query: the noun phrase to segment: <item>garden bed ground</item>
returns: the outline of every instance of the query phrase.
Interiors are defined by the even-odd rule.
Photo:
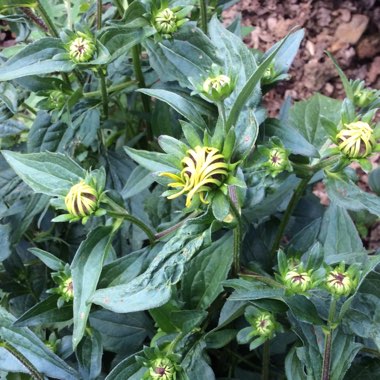
[[[333,64],[324,53],[326,49],[333,54],[348,77],[364,80],[369,87],[380,89],[380,4],[375,0],[326,1],[292,0],[285,2],[278,0],[243,0],[224,13],[226,24],[235,18],[238,13],[242,14],[243,25],[256,27],[245,39],[248,46],[266,50],[281,38],[285,36],[292,27],[299,26],[305,28],[305,37],[298,54],[290,70],[291,79],[281,83],[272,91],[267,94],[266,102],[269,112],[275,115],[278,111],[284,98],[289,96],[295,101],[310,97],[316,91],[331,97],[344,98],[344,93],[342,85]],[[367,236],[364,240],[365,245],[370,249],[377,249],[380,245],[380,223],[378,222],[369,227]],[[326,205],[329,201],[323,185],[319,183],[316,187],[314,193],[321,199],[321,203]],[[359,183],[364,190],[369,191],[368,183],[368,176],[357,166],[357,173],[359,177]],[[374,167],[380,164],[380,156],[376,156],[373,161]]]

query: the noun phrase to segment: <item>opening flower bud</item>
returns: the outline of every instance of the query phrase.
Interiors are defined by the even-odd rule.
[[[186,208],[191,205],[194,197],[198,195],[201,202],[205,204],[209,203],[207,196],[208,192],[221,186],[228,175],[228,165],[225,161],[224,156],[220,153],[218,149],[210,147],[202,147],[198,146],[187,151],[187,155],[182,161],[183,170],[178,174],[168,173],[167,171],[159,175],[167,177],[175,181],[168,184],[169,187],[179,189],[167,197],[173,199],[178,197],[183,194],[186,194]]]
[[[175,378],[176,370],[175,366],[169,359],[165,358],[161,358],[154,361],[149,371],[150,377],[151,379],[172,380],[176,379]]]
[[[90,37],[83,33],[78,32],[77,37],[72,40],[69,44],[68,48],[70,57],[74,62],[88,62],[93,58],[96,48],[94,41]]]
[[[98,195],[96,189],[89,185],[84,182],[82,179],[78,184],[72,186],[65,198],[65,204],[68,212],[72,215],[79,218],[88,216],[92,214],[97,210],[98,206]]]
[[[211,98],[216,101],[222,100],[228,97],[231,93],[233,89],[231,83],[231,77],[224,75],[219,75],[214,77],[210,77],[205,80],[202,87],[204,93],[208,95]]]
[[[339,150],[349,158],[364,158],[370,155],[372,151],[376,144],[375,140],[373,136],[373,131],[369,124],[361,121],[357,121],[349,124],[345,124],[343,129],[336,135],[336,138]]]
[[[295,270],[290,270],[292,271],[287,272],[284,279],[285,284],[292,290],[296,292],[304,292],[309,289],[310,289],[312,285],[312,281],[310,275],[306,272],[299,272]]]
[[[326,280],[326,287],[330,293],[336,296],[348,296],[354,289],[356,285],[348,272],[344,272],[339,270],[333,270],[328,273]]]

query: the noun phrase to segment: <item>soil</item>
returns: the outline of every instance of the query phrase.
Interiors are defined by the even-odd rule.
[[[332,1],[292,0],[285,1],[275,0],[242,0],[224,13],[224,21],[228,25],[240,12],[243,24],[255,28],[245,39],[247,46],[265,51],[282,38],[294,27],[298,26],[305,29],[305,36],[297,56],[290,70],[291,79],[283,82],[265,96],[266,105],[271,116],[276,116],[284,99],[289,95],[294,101],[306,99],[318,91],[327,96],[344,99],[344,90],[336,71],[330,59],[325,54],[326,50],[332,53],[345,73],[349,78],[365,80],[367,87],[380,89],[380,2],[373,0],[336,0]],[[380,221],[368,226],[368,235],[362,241],[369,250],[380,248]],[[324,206],[330,204],[323,183],[318,183],[314,189],[314,193]],[[358,184],[363,190],[371,192],[368,183],[368,175],[357,166],[354,166],[359,178]],[[371,159],[375,168],[380,162],[380,156]]]

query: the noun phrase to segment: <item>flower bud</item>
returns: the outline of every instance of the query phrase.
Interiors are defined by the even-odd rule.
[[[219,101],[223,100],[229,96],[233,90],[230,77],[222,74],[214,77],[210,77],[205,80],[202,87],[204,93],[214,101]]]
[[[349,158],[364,158],[370,155],[372,151],[376,144],[376,142],[373,136],[373,131],[369,124],[361,121],[357,121],[349,124],[345,124],[343,129],[336,135],[336,138],[339,150]]]
[[[175,380],[176,370],[175,364],[170,361],[169,359],[165,358],[158,358],[153,362],[151,367],[149,370],[149,374],[151,379],[171,380]]]
[[[326,286],[329,292],[334,295],[339,297],[342,296],[347,296],[355,289],[356,285],[356,281],[352,277],[351,273],[342,271],[338,267],[338,269],[333,270],[328,273],[326,279]]]
[[[356,88],[354,93],[353,100],[354,105],[363,108],[368,106],[376,100],[380,95],[380,91],[373,89],[364,87],[364,82],[359,82],[359,85],[355,86]]]
[[[76,37],[69,43],[68,48],[70,57],[74,62],[79,63],[87,62],[91,60],[95,54],[96,48],[95,44],[92,38],[85,34],[80,32],[78,32]]]
[[[186,208],[191,205],[195,195],[199,196],[201,202],[205,204],[209,203],[206,198],[209,191],[221,186],[228,175],[228,165],[225,161],[224,156],[220,153],[218,149],[210,147],[202,147],[198,146],[193,149],[188,150],[187,155],[182,161],[183,170],[178,174],[165,172],[159,174],[174,180],[174,182],[168,184],[169,187],[178,189],[179,190],[168,196],[168,199],[173,199],[178,197],[183,194],[187,194],[186,201]]]
[[[312,287],[312,280],[310,275],[306,272],[302,272],[295,270],[291,270],[286,273],[286,274],[284,278],[284,281],[288,288],[295,292],[304,292],[308,290]]]
[[[158,12],[154,19],[154,25],[157,31],[164,34],[165,35],[169,35],[177,31],[177,18],[174,12],[169,8],[166,8]]]
[[[88,216],[92,214],[97,210],[98,206],[98,195],[96,189],[91,186],[87,184],[82,179],[78,184],[72,186],[65,198],[65,203],[67,211],[72,215],[76,217],[80,218]]]
[[[255,330],[256,335],[258,335],[264,337],[271,337],[274,333],[276,329],[276,323],[272,314],[268,312],[262,312],[254,319],[252,324]]]
[[[60,109],[64,106],[66,99],[65,95],[60,91],[58,90],[54,90],[50,92],[48,100],[48,105],[49,109]]]

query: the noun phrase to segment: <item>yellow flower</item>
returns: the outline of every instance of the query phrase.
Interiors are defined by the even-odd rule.
[[[65,198],[65,203],[68,213],[76,217],[85,217],[90,215],[96,211],[98,204],[98,195],[96,190],[92,187],[84,182],[82,179],[80,182],[73,186],[71,188]]]
[[[361,121],[357,121],[349,124],[345,124],[343,129],[338,133],[336,137],[339,150],[350,158],[362,158],[366,157],[372,153],[373,148],[375,145],[375,140],[373,136],[373,131],[369,124]]]
[[[199,195],[201,202],[207,204],[207,193],[213,189],[222,185],[223,181],[228,175],[228,166],[222,154],[220,154],[218,149],[210,147],[203,147],[198,146],[187,151],[187,155],[182,161],[183,169],[179,174],[175,174],[167,172],[160,173],[160,176],[165,176],[175,181],[168,184],[169,187],[179,189],[176,193],[169,195],[167,199],[173,199],[178,197],[183,194],[187,194],[186,199],[186,207],[190,206],[195,195]]]

